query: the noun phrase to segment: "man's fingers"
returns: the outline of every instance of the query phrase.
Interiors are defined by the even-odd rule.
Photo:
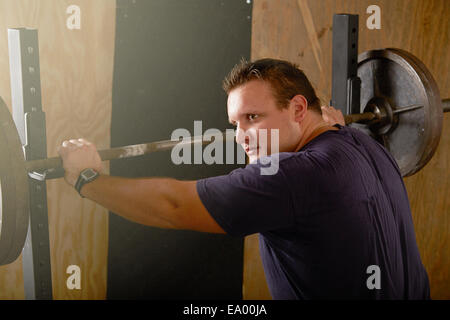
[[[323,106],[321,107],[322,111],[322,116],[325,121],[328,121],[329,119],[328,114],[329,116],[329,112],[326,106]]]
[[[80,139],[73,139],[69,140],[69,142],[78,147],[82,147],[83,145],[84,144],[80,141],[78,140]]]
[[[81,138],[77,140],[79,141],[77,142],[79,142],[85,145],[92,146],[93,144],[87,140],[82,138]]]
[[[92,143],[82,138],[78,139],[72,139],[63,141],[59,147],[57,149],[58,154],[62,155],[66,155],[67,151],[85,147],[92,147],[93,145]]]
[[[344,117],[340,109],[335,109],[335,108],[331,106],[323,106],[321,107],[322,111],[322,116],[325,122],[327,122],[331,124],[334,123],[338,123],[345,126],[345,122]]]
[[[84,145],[88,146],[92,146],[93,144],[90,142],[82,138],[78,139],[74,139],[66,140],[62,142],[61,146],[65,148],[76,147],[81,147]]]

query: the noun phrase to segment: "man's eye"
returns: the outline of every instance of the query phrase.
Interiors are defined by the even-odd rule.
[[[255,120],[258,116],[259,115],[253,114],[249,114],[248,117],[249,120],[251,121]]]

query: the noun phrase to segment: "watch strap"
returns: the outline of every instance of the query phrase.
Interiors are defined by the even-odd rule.
[[[76,182],[74,187],[82,198],[86,198],[81,194],[81,190],[84,185],[95,180],[95,179],[99,177],[100,174],[93,169],[89,168],[88,169],[84,169],[80,174]],[[87,180],[83,174],[83,173],[90,170],[94,171],[96,174],[88,179]]]

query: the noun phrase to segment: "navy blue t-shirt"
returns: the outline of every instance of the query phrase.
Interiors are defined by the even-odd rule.
[[[382,145],[358,129],[336,125],[340,130],[324,132],[303,146],[299,152],[278,153],[278,171],[271,175],[261,175],[261,168],[268,167],[259,161],[233,171],[227,175],[202,179],[197,182],[197,190],[201,200],[208,211],[217,222],[229,235],[240,236],[259,233],[260,249],[266,278],[273,299],[429,299],[429,281],[417,247],[409,202],[401,174],[395,161]]]

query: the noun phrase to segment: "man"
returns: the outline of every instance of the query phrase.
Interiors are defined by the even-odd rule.
[[[260,233],[260,249],[269,289],[274,299],[429,299],[428,278],[418,252],[407,194],[397,164],[391,155],[372,138],[356,129],[343,126],[343,115],[330,107],[320,107],[320,102],[304,73],[289,62],[271,59],[264,59],[249,63],[243,61],[234,67],[223,83],[228,96],[227,106],[230,123],[236,126],[236,140],[246,151],[251,163],[226,175],[193,181],[180,181],[168,178],[151,178],[129,179],[102,175],[84,180],[78,177],[84,169],[91,168],[90,173],[102,172],[102,164],[93,144],[83,139],[64,141],[59,151],[63,159],[67,182],[78,189],[81,195],[132,221],[147,225],[165,228],[186,229],[239,236]],[[277,151],[278,171],[269,175],[261,174],[262,156],[274,157]],[[278,130],[279,140],[276,146],[267,138],[273,130]]]

